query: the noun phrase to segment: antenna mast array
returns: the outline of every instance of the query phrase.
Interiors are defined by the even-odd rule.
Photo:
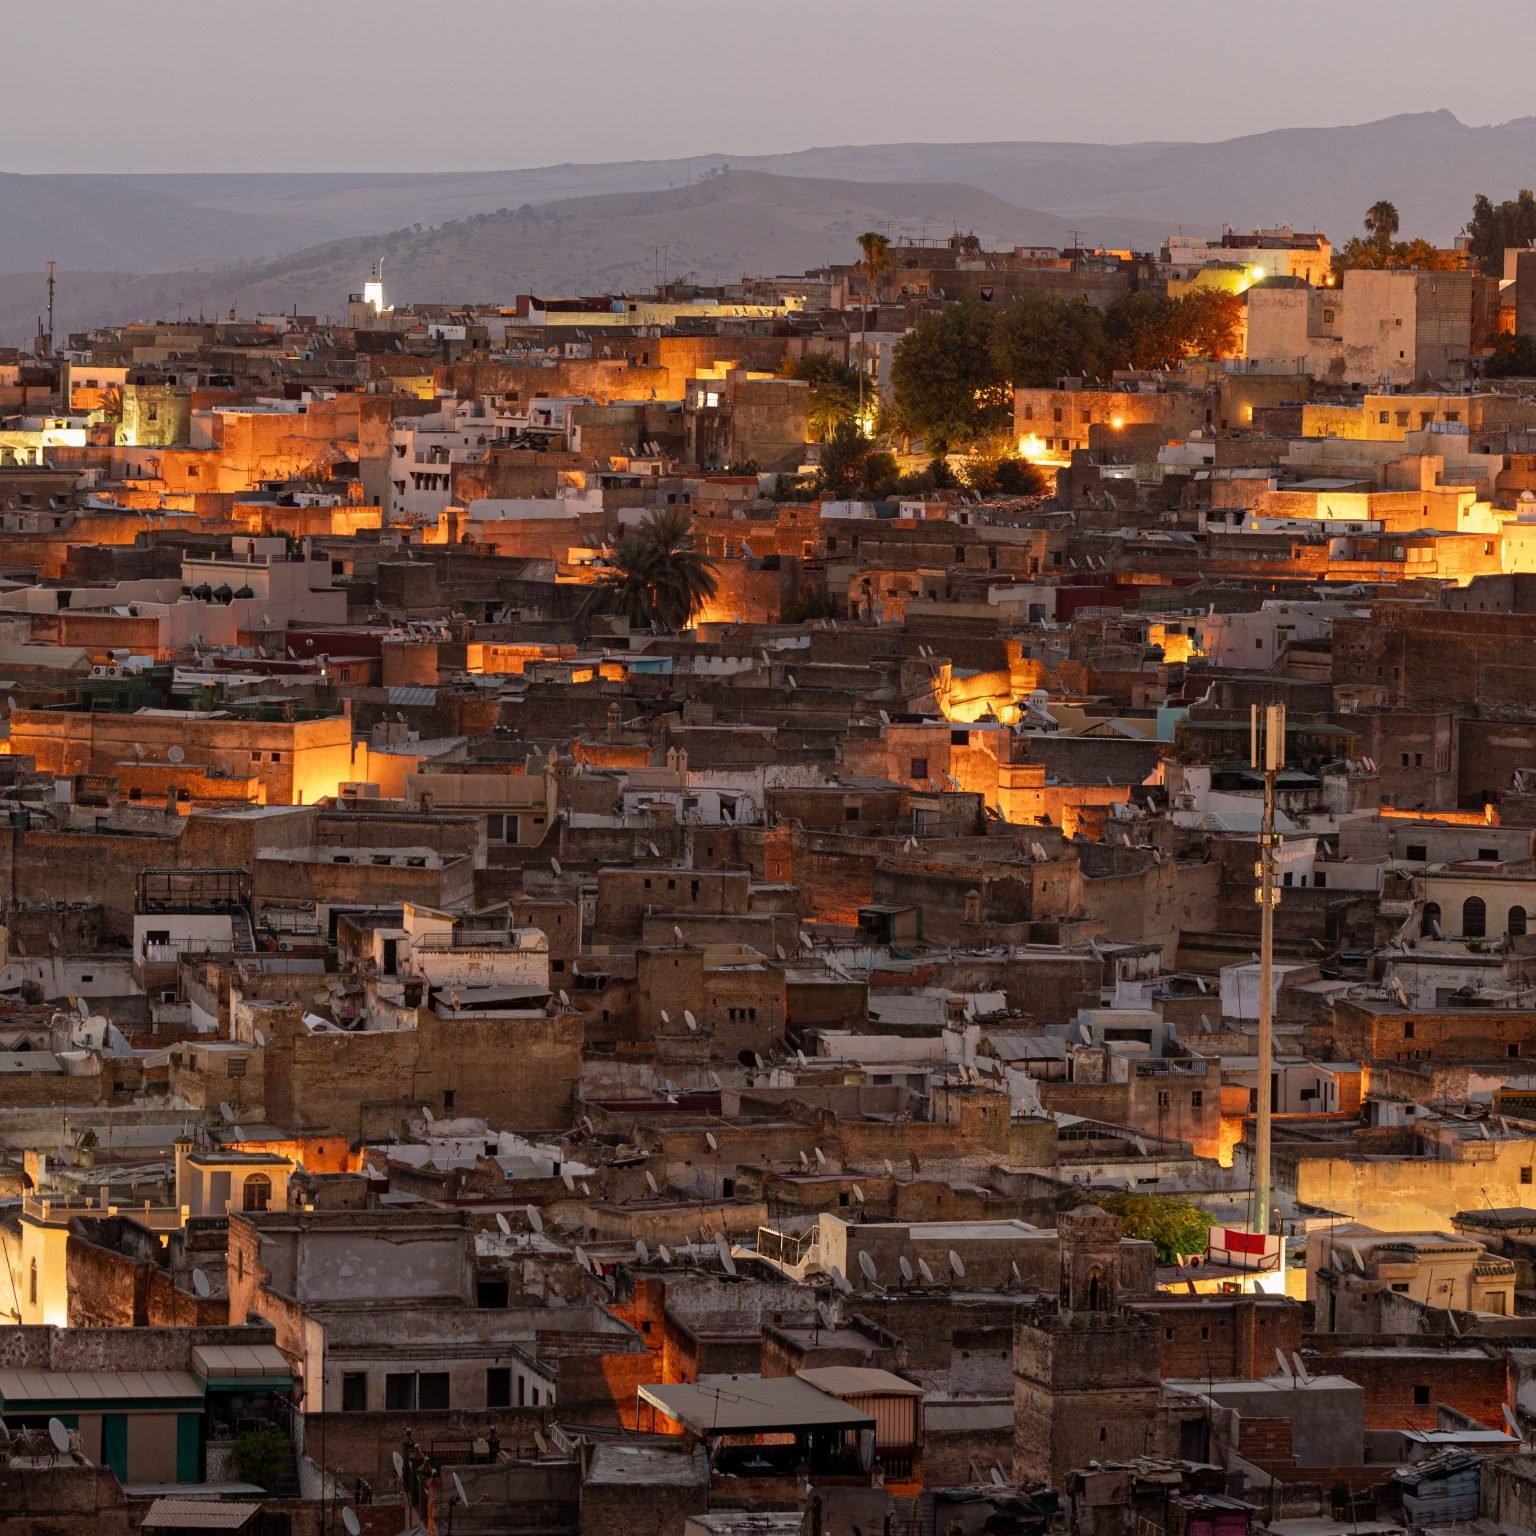
[[[1254,870],[1258,884],[1254,895],[1261,908],[1257,1093],[1252,1231],[1268,1236],[1271,1224],[1273,1025],[1273,939],[1274,909],[1279,901],[1279,884],[1276,877],[1279,840],[1275,832],[1276,790],[1277,775],[1285,760],[1285,706],[1251,706],[1251,762],[1254,769],[1262,768],[1264,788],[1259,860]]]

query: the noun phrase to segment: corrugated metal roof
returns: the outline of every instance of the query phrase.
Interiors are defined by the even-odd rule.
[[[925,1405],[924,1420],[928,1435],[1012,1430],[1014,1409],[1012,1400],[964,1402],[935,1402],[931,1400]]]
[[[216,1499],[157,1498],[151,1506],[142,1527],[144,1531],[167,1530],[219,1530],[240,1531],[260,1513],[261,1504],[252,1502],[221,1501]]]
[[[391,705],[402,706],[435,706],[438,690],[434,687],[411,685],[396,685],[388,689],[388,701]]]

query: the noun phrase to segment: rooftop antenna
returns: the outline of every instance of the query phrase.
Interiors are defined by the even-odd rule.
[[[1256,770],[1262,767],[1264,784],[1257,899],[1261,907],[1258,1055],[1257,1080],[1261,1087],[1257,1103],[1255,1145],[1255,1173],[1251,1230],[1264,1236],[1269,1234],[1272,1168],[1272,1095],[1265,1089],[1273,1073],[1273,969],[1274,907],[1278,904],[1277,875],[1277,839],[1275,824],[1277,774],[1285,762],[1285,706],[1269,704],[1262,712],[1256,703],[1250,711],[1251,763]]]
[[[56,260],[48,259],[45,265],[45,271],[47,287],[47,322],[45,336],[48,352],[53,353],[54,318],[54,305],[57,270]]]

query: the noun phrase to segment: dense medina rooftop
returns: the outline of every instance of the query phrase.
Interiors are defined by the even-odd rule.
[[[1276,227],[1127,248],[861,238],[820,269],[734,283],[416,303],[375,270],[324,312],[99,325],[0,355],[0,767],[4,940],[0,978],[0,1308],[14,1320],[0,1386],[7,1451],[0,1528],[66,1531],[525,1529],[707,1533],[933,1527],[1084,1532],[1137,1518],[1192,1536],[1477,1519],[1518,1528],[1527,1507],[1536,1056],[1536,711],[1536,402],[1525,377],[1527,252],[1419,241],[1376,205],[1364,240]]]

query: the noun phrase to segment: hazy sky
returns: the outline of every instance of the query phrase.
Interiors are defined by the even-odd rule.
[[[1341,124],[1445,106],[1468,124],[1495,123],[1532,112],[1528,69],[1536,33],[1534,0],[1479,0],[1464,7],[1439,0],[1291,0],[1286,4],[1183,6],[1123,0],[483,0],[72,0],[67,5],[4,0],[2,171],[369,170],[500,169],[570,161],[649,159],[718,152],[748,155],[824,145],[892,141],[1219,139],[1285,126]]]

